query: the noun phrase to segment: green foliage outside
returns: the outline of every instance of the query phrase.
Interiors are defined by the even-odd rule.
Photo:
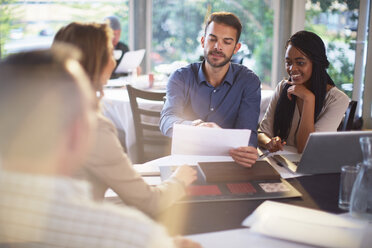
[[[18,39],[17,42],[23,40],[26,45],[29,39],[34,39],[39,36],[40,30],[36,23],[44,23],[45,27],[49,31],[57,32],[61,26],[66,25],[70,22],[74,21],[89,22],[102,22],[105,16],[116,15],[120,19],[122,30],[121,40],[128,44],[129,11],[128,0],[117,1],[97,1],[91,2],[87,1],[77,2],[65,2],[60,0],[50,1],[47,3],[43,3],[35,1],[26,1],[21,4],[16,0],[0,0],[1,4],[0,9],[0,57],[5,57],[8,52],[4,50],[4,44],[12,42],[10,35],[12,31],[19,29],[22,34],[22,38]],[[43,20],[44,16],[39,20],[30,19],[24,14],[28,7],[38,10],[38,6],[44,6],[48,4],[50,12],[49,21]],[[53,11],[57,11],[65,17],[69,17],[62,20],[55,19],[53,15]]]
[[[183,60],[189,62],[199,61],[199,57],[203,55],[200,45],[200,39],[204,32],[204,22],[210,13],[218,11],[227,11],[232,12],[240,18],[243,26],[240,42],[248,47],[248,51],[243,49],[237,55],[246,57],[255,61],[254,68],[252,68],[257,74],[261,78],[262,82],[270,82],[271,74],[272,45],[273,27],[273,11],[270,7],[271,1],[253,0],[238,1],[230,0],[219,0],[213,1],[201,0],[191,1],[153,0],[153,7],[153,52],[160,56],[153,58],[153,65],[164,63],[171,63],[177,60]]]
[[[14,0],[0,0],[0,51],[0,57],[1,59],[4,55],[5,51],[4,52],[4,47],[5,43],[9,40],[9,36],[11,28],[12,18],[12,13],[15,8],[16,7],[10,4],[16,1]]]
[[[355,37],[356,33],[351,32],[348,34],[345,32],[329,32],[326,25],[322,24],[313,24],[313,20],[318,17],[321,13],[332,14],[343,14],[343,11],[333,7],[334,0],[309,0],[313,4],[318,4],[321,9],[312,8],[306,12],[306,24],[305,29],[316,33],[327,43],[327,54],[336,54],[336,56],[332,58],[328,56],[330,63],[328,70],[328,72],[338,88],[342,90],[351,98],[352,94],[352,90],[345,90],[344,87],[349,84],[347,88],[351,89],[354,81],[354,58],[349,58],[345,50],[336,44],[344,43],[348,49],[355,51]],[[338,3],[347,5],[348,11],[352,11],[351,19],[356,20],[358,19],[359,0],[338,0]]]

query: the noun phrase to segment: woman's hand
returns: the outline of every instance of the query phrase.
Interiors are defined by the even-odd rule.
[[[252,146],[243,146],[245,147],[240,147],[235,149],[231,149],[229,152],[230,156],[234,159],[234,161],[241,165],[245,167],[251,167],[256,161],[258,157],[258,153],[256,148]]]
[[[188,186],[197,179],[197,171],[191,167],[186,165],[185,165],[178,167],[176,171],[172,174],[172,177],[174,177],[178,180],[182,182],[186,186]]]
[[[265,144],[265,148],[271,152],[275,152],[281,150],[283,150],[284,146],[286,143],[286,142],[281,140],[281,138],[277,136],[278,137],[273,137],[269,142]]]
[[[175,246],[178,248],[202,248],[202,246],[198,243],[190,239],[181,236],[177,236],[173,238]]]
[[[289,87],[287,91],[287,95],[290,100],[292,100],[292,95],[294,95],[301,99],[305,100],[310,97],[315,97],[313,93],[309,90],[302,84],[298,85],[293,85]]]

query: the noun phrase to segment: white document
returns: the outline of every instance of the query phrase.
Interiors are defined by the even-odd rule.
[[[133,168],[142,176],[160,176],[160,172],[159,167],[155,165],[151,166],[152,165],[137,164],[133,164]]]
[[[291,172],[288,168],[279,166],[276,161],[272,158],[275,155],[283,155],[289,160],[293,162],[299,162],[301,158],[302,154],[297,153],[297,148],[293,146],[291,146],[285,145],[283,151],[279,151],[272,153],[265,154],[266,152],[269,152],[266,150],[262,151],[259,147],[258,151],[259,149],[259,155],[264,154],[264,158],[260,158],[257,160],[264,160],[271,164],[276,171],[280,174],[283,179],[293,178],[302,176],[305,174],[296,173],[292,171]]]
[[[130,72],[134,70],[139,66],[143,59],[145,53],[145,49],[141,49],[139,50],[133,51],[129,51],[125,53],[120,63],[117,67],[115,71],[115,73],[126,73]]]
[[[362,247],[362,243],[363,235],[368,228],[368,222],[364,222],[334,214],[327,213],[322,211],[270,201],[265,201],[249,216],[244,220],[242,224],[249,227],[251,231],[273,237],[307,244],[325,247],[337,247],[341,248],[345,247]]]
[[[145,166],[153,167],[166,166],[170,166],[191,165],[198,165],[198,162],[208,162],[227,161],[229,162],[234,161],[231,156],[205,156],[183,155],[170,155],[164,157],[147,162],[142,165]]]
[[[188,238],[201,244],[203,248],[245,248],[249,247],[258,248],[308,248],[313,246],[304,245],[297,243],[273,238],[253,232],[247,228],[240,228],[242,229],[237,229],[222,231],[207,233],[190,235],[186,236]]]
[[[126,77],[119,77],[121,78],[112,79],[108,80],[107,84],[103,86],[106,88],[120,88],[124,86],[127,82],[128,81],[124,78]]]
[[[172,155],[176,154],[189,155],[216,156],[229,156],[229,150],[233,148],[237,148],[241,146],[247,146],[250,138],[251,130],[245,129],[229,129],[215,128],[191,126],[189,125],[176,124],[173,126],[172,149]]]

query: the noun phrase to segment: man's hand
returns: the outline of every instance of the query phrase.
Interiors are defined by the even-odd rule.
[[[234,149],[232,149],[229,151],[230,157],[231,155],[234,160],[234,161],[243,166],[247,167],[251,167],[256,161],[258,157],[258,152],[256,148],[252,146],[243,146],[245,147],[241,147]]]
[[[202,127],[217,128],[221,128],[220,126],[213,122],[202,122],[204,123],[200,123],[200,124],[196,126]]]
[[[202,246],[198,243],[189,239],[179,236],[173,238],[175,245],[178,248],[202,248]]]
[[[200,119],[198,119],[191,122],[193,123],[190,125],[201,127],[219,128],[220,128],[220,126],[213,122],[205,122]]]

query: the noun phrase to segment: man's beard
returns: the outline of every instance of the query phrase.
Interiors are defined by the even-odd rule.
[[[218,51],[208,51],[210,52],[204,51],[204,56],[207,62],[213,67],[222,67],[226,65],[226,64],[230,62],[232,55],[229,57],[225,57],[227,56],[223,53]],[[209,55],[211,55],[214,54],[223,55],[225,59],[222,62],[218,63],[213,62],[213,60],[209,59]]]

